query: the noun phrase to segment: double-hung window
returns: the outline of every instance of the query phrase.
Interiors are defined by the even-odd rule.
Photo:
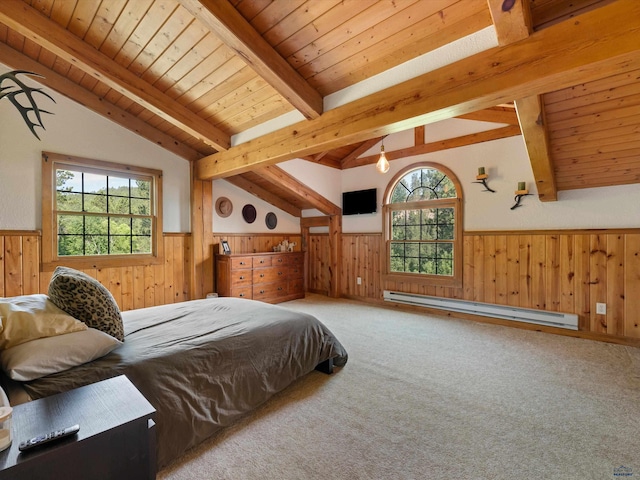
[[[104,265],[108,266],[156,263],[162,255],[160,203],[162,173],[156,170],[48,153],[43,153],[43,263],[88,266]]]
[[[390,183],[385,193],[383,211],[386,252],[384,268],[385,279],[390,280],[446,286],[460,286],[462,282],[462,226],[461,189],[458,181],[451,171],[440,165],[422,163],[408,168],[399,173]]]

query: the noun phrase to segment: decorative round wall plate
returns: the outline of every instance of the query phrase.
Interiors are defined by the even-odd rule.
[[[232,202],[228,198],[224,197],[220,197],[216,200],[215,209],[217,213],[220,217],[228,217],[232,213],[233,207]]]
[[[277,225],[277,216],[272,212],[268,212],[265,218],[265,222],[268,229],[273,230]]]
[[[252,223],[255,221],[256,217],[256,210],[254,206],[250,204],[248,204],[244,206],[242,210],[242,214],[244,219],[247,223]]]

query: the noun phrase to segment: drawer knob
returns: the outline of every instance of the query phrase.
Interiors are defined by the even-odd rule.
[[[245,262],[241,261],[238,263],[241,265],[245,265]]]
[[[260,262],[261,264],[264,263],[264,260],[260,260],[259,264]]]
[[[243,293],[239,294],[239,297],[244,297],[245,295],[246,294]]]
[[[260,276],[262,279],[265,275],[264,274],[260,274]]]
[[[278,287],[278,291],[281,291],[283,288],[284,287]]]
[[[282,275],[284,273],[280,271],[279,270],[278,275]]]
[[[246,278],[244,276],[240,276],[239,279],[242,280]]]
[[[265,293],[265,290],[260,290],[260,293],[263,294]]]

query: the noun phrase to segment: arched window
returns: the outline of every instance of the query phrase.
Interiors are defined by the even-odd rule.
[[[444,166],[428,163],[420,163],[409,167],[396,175],[387,188],[384,198],[383,212],[386,249],[384,271],[385,279],[418,283],[449,286],[462,286],[462,192],[460,184],[454,174]]]

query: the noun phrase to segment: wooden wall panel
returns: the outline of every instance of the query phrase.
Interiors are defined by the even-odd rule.
[[[575,263],[575,283],[576,293],[575,298],[576,300],[574,313],[579,314],[579,329],[585,331],[590,331],[590,312],[591,308],[590,285],[590,235],[576,235],[574,240],[576,256]]]
[[[558,275],[560,299],[559,301],[558,310],[564,312],[571,312],[575,311],[575,281],[574,235],[560,235],[559,256],[559,268]]]
[[[463,264],[463,286],[459,288],[446,288],[391,281],[381,282],[380,255],[384,250],[381,234],[343,234],[342,296],[381,301],[383,290],[391,290],[539,309],[575,313],[579,316],[579,331],[613,337],[640,338],[640,231],[635,229],[594,231],[585,230],[514,232],[470,232],[464,235]],[[321,235],[311,235],[309,252],[310,282],[320,291],[328,254]],[[597,302],[608,304],[606,315],[595,314]],[[355,280],[359,276],[364,280],[361,286],[356,285]]]
[[[189,280],[191,237],[187,234],[165,234],[163,238],[165,253],[165,263],[161,265],[113,267],[109,268],[91,268],[82,271],[95,278],[108,288],[123,311],[139,308],[183,301],[190,299]],[[47,292],[52,271],[40,271],[40,245],[41,237],[39,232],[11,231],[0,231],[0,297],[6,297]]]
[[[531,305],[531,235],[518,235],[518,242],[519,254],[518,258],[519,266],[519,278],[518,303],[520,307],[525,307]]]
[[[507,260],[507,271],[506,275],[507,281],[507,304],[513,306],[519,306],[520,300],[519,296],[520,294],[520,266],[519,262],[520,250],[519,238],[515,236],[506,236]]]
[[[342,253],[343,261],[340,268],[341,276],[341,291],[339,295],[370,298],[380,298],[382,294],[380,267],[380,254],[383,250],[381,234],[361,235],[346,234],[342,233]],[[359,276],[362,283],[356,283]],[[315,276],[322,275],[316,271]],[[311,235],[312,243],[315,235]]]
[[[640,230],[534,232],[472,232],[464,235],[464,285],[460,288],[445,288],[400,282],[383,282],[381,275],[381,255],[384,250],[381,234],[342,234],[343,262],[341,270],[341,296],[380,301],[384,289],[486,302],[532,308],[543,308],[578,314],[580,331],[619,337],[640,339]],[[185,234],[165,234],[163,238],[167,259],[162,265],[91,269],[84,270],[109,288],[123,310],[152,306],[189,300],[192,296],[190,289],[192,236]],[[0,231],[0,297],[46,292],[52,272],[40,272],[40,232]],[[327,234],[310,234],[308,249],[309,291],[328,292],[330,248]],[[212,234],[213,243],[208,247],[213,251],[222,239],[226,239],[235,253],[267,251],[285,239],[297,243],[296,250],[300,250],[302,236],[261,234],[249,235]],[[607,315],[597,315],[594,308],[597,302],[607,303]],[[361,277],[362,283],[356,284],[356,277]]]
[[[308,255],[309,258],[307,275],[308,283],[308,291],[329,295],[329,266],[328,262],[330,258],[329,241],[329,234],[312,234],[309,236]],[[350,276],[354,266],[351,255],[351,245],[347,244],[343,246],[343,256],[350,256],[350,261],[343,261],[343,268],[341,269],[343,290],[341,294],[346,295],[350,295],[350,284],[345,280]]]
[[[620,234],[615,234],[611,235],[607,235],[607,255],[606,268],[607,282],[606,297],[608,323],[608,333],[615,335],[623,335],[624,329],[624,236]]]
[[[590,235],[590,277],[589,281],[592,306],[590,310],[590,331],[601,333],[608,333],[607,320],[607,315],[600,315],[596,313],[596,303],[606,303],[607,297],[607,236],[602,234]]]
[[[560,299],[560,260],[559,256],[560,252],[560,235],[545,235],[545,258],[546,262],[544,270],[546,299],[546,310],[555,311],[559,311]]]
[[[625,288],[624,299],[624,330],[623,335],[627,337],[640,338],[640,238],[640,234],[626,235],[625,241],[624,264],[624,282]]]
[[[230,247],[232,253],[248,253],[273,252],[273,247],[278,245],[285,240],[289,241],[290,243],[295,242],[294,251],[301,251],[302,239],[300,234],[228,234],[220,234],[213,232],[211,250],[219,254],[219,245],[222,240],[226,240]]]
[[[484,242],[482,236],[476,235],[473,239],[474,248],[473,255],[468,258],[467,268],[472,265],[474,266],[474,292],[473,297],[465,299],[481,302],[485,301],[483,284],[484,286]]]

